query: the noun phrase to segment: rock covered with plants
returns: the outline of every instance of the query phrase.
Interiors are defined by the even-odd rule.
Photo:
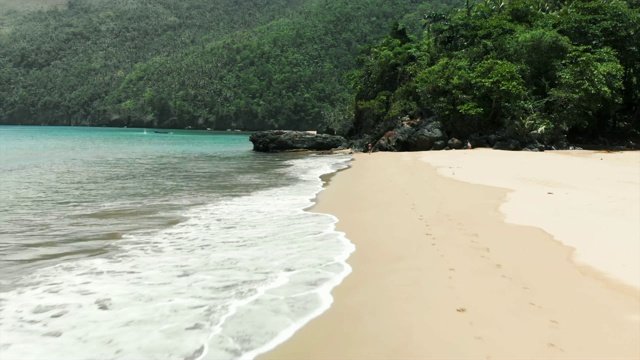
[[[377,142],[380,150],[411,150],[405,119],[429,119],[437,115],[440,131],[448,137],[483,146],[514,150],[526,149],[567,148],[566,139],[576,142],[619,142],[633,148],[640,134],[640,12],[637,1],[590,1],[486,0],[476,4],[471,2],[453,12],[425,14],[424,33],[420,38],[410,35],[403,26],[395,23],[389,36],[366,50],[359,60],[360,68],[349,75],[355,92],[355,118],[348,135]],[[429,141],[418,147],[423,150],[433,144]]]

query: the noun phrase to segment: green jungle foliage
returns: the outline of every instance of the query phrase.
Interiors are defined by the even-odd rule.
[[[309,129],[327,125],[338,129],[348,127],[353,116],[353,92],[343,75],[357,67],[356,60],[362,45],[383,39],[393,20],[398,20],[414,31],[420,31],[423,14],[433,10],[447,11],[456,0],[434,2],[366,0],[70,0],[66,7],[36,11],[8,12],[0,24],[0,124],[39,124],[154,127],[235,128],[252,130],[274,128]]]
[[[637,1],[603,0],[486,0],[479,3],[468,3],[453,12],[432,12],[425,17],[424,34],[419,38],[408,35],[402,26],[396,25],[387,37],[367,50],[359,59],[360,68],[349,75],[356,93],[356,113],[351,135],[380,134],[393,128],[402,117],[424,118],[436,115],[443,123],[451,135],[460,137],[504,129],[514,136],[527,136],[547,141],[567,134],[576,138],[596,139],[600,137],[637,137],[640,133],[640,12]]]
[[[65,7],[68,0],[0,0],[0,21],[1,23],[4,14],[8,12],[17,11],[26,11],[41,10],[59,7]],[[0,28],[2,25],[0,22]]]

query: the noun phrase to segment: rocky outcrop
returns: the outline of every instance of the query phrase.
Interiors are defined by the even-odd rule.
[[[540,142],[535,136],[529,135],[515,134],[503,128],[491,132],[483,133],[478,132],[461,138],[449,137],[445,127],[436,117],[425,119],[410,119],[406,117],[398,120],[396,127],[379,137],[366,136],[360,139],[350,141],[350,147],[358,151],[365,151],[368,143],[374,144],[374,151],[417,151],[463,149],[474,148],[492,148],[498,150],[518,151],[522,150],[529,151],[538,151],[568,149],[581,149],[578,147],[570,146],[563,138],[555,140],[555,143],[548,144]]]
[[[393,130],[386,133],[380,138],[376,140],[374,149],[380,151],[414,151],[441,150],[446,148],[446,142],[448,138],[441,123],[434,119],[428,119],[426,120],[412,120],[403,121],[401,126]]]
[[[418,128],[409,138],[408,145],[410,151],[439,150],[445,149],[446,145],[442,146],[448,139],[440,122],[436,120],[426,121],[424,125]]]
[[[463,147],[463,142],[456,138],[452,138],[447,142],[447,146],[451,149],[462,149]]]
[[[253,150],[261,152],[272,152],[292,150],[305,150],[322,151],[334,149],[338,149],[346,147],[346,140],[341,136],[322,134],[317,134],[300,131],[278,130],[273,130],[269,131],[261,131],[252,133],[249,140],[253,143]]]
[[[508,150],[513,151],[522,149],[519,141],[514,139],[507,139],[505,140],[498,141],[493,145],[493,149],[500,150]]]
[[[296,131],[278,130],[254,132],[250,138],[255,151],[266,152],[272,152],[294,150],[306,150],[317,151],[340,150],[348,147],[356,151],[367,151],[368,144],[372,144],[374,151],[388,151],[392,152],[460,149],[475,148],[492,148],[498,150],[520,151],[538,151],[568,149],[581,149],[571,146],[562,139],[552,144],[542,143],[532,136],[515,134],[504,129],[500,129],[490,132],[473,134],[458,138],[448,136],[445,126],[435,117],[424,119],[411,119],[407,118],[400,119],[386,128],[391,130],[387,131],[381,136],[366,135],[357,139],[352,139],[348,142],[341,136]]]
[[[536,152],[543,151],[545,150],[545,146],[537,141],[535,140],[531,142],[530,142],[523,147],[522,150],[525,151],[531,151]]]
[[[410,137],[416,130],[409,126],[402,126],[392,131],[387,132],[379,139],[375,143],[375,149],[379,151],[408,151],[408,142]]]

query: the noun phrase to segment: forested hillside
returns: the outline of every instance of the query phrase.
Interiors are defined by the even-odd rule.
[[[396,27],[388,37],[370,48],[360,59],[360,69],[352,75],[356,95],[357,107],[352,135],[372,134],[378,136],[398,126],[399,119],[406,117],[411,119],[435,117],[441,122],[450,136],[462,138],[502,131],[512,138],[522,138],[549,143],[568,135],[573,139],[591,141],[603,138],[636,139],[640,137],[640,13],[638,1],[600,0],[551,1],[529,0],[486,0],[476,4],[472,3],[448,13],[431,13],[426,16],[425,32],[421,38],[412,37],[400,27]]]
[[[225,128],[257,129],[274,128],[310,129],[326,123],[343,123],[353,114],[352,92],[343,75],[354,68],[361,46],[377,41],[387,34],[391,23],[397,20],[419,33],[422,15],[435,9],[444,10],[456,1],[420,2],[413,0],[209,0],[70,0],[66,6],[42,11],[16,11],[5,14],[0,31],[0,124],[48,124],[110,126]]]

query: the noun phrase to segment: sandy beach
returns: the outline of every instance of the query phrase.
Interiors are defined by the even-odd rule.
[[[332,214],[340,218],[337,227],[357,246],[349,260],[354,272],[333,290],[334,302],[329,310],[298,331],[292,338],[259,359],[525,359],[577,358],[640,359],[640,153],[562,152],[533,153],[480,150],[440,152],[356,154],[352,167],[333,176],[312,210]]]

